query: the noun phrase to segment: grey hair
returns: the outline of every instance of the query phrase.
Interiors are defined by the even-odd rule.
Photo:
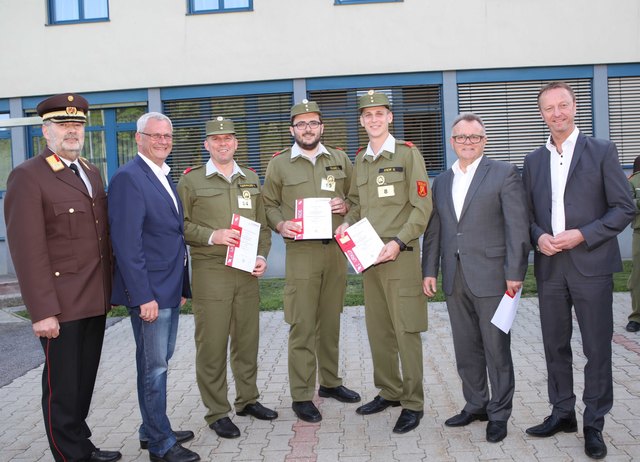
[[[455,126],[462,121],[471,122],[476,122],[481,125],[483,133],[485,135],[486,131],[485,125],[481,117],[473,113],[467,112],[469,113],[462,113],[457,116],[453,122],[451,127],[452,131]]]
[[[144,114],[138,119],[136,124],[138,133],[144,132],[144,131],[149,120],[152,119],[168,122],[172,131],[173,129],[172,123],[170,118],[163,114],[158,112],[150,112]]]

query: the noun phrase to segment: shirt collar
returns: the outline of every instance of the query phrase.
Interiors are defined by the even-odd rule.
[[[395,144],[396,140],[390,133],[383,144],[378,153],[374,153],[369,142],[366,149],[365,156],[369,156],[375,159],[378,155],[384,151],[394,154],[395,152]]]
[[[304,157],[310,157],[306,155],[300,146],[296,143],[294,143],[291,149],[291,159],[293,160],[298,157],[302,156]],[[316,157],[321,156],[319,155],[325,154],[330,155],[329,151],[326,149],[322,143],[319,143],[316,149]]]
[[[218,174],[226,178],[224,174],[218,169],[210,158],[206,164],[205,171],[205,175],[208,177],[214,174]],[[233,164],[233,170],[230,178],[233,178],[234,175],[239,174],[243,177],[246,176],[234,159]]]
[[[164,161],[161,167],[157,165],[149,159],[139,152],[138,154],[145,162],[151,169],[158,176],[162,175],[166,177],[170,172],[171,169]]]
[[[459,164],[459,160],[456,160],[452,166],[452,169],[455,175],[457,175],[462,174],[462,175],[475,173],[484,155],[482,155],[468,166],[467,165],[466,173],[462,171]]]
[[[568,144],[574,147],[576,143],[579,132],[580,134],[578,127],[576,126],[573,131],[566,140],[562,143],[563,147],[562,151],[565,151],[564,147]],[[551,135],[549,135],[546,145],[547,149],[551,152],[556,149],[557,152],[557,148],[553,143]]]

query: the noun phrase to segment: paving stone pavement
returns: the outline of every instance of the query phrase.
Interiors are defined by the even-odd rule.
[[[401,410],[397,407],[369,417],[355,414],[356,405],[315,397],[323,416],[321,424],[299,422],[291,410],[287,376],[287,328],[282,312],[262,313],[258,380],[262,403],[277,410],[281,416],[271,423],[247,417],[231,416],[243,434],[235,440],[220,439],[204,422],[205,413],[196,384],[194,367],[193,316],[181,316],[177,348],[171,363],[168,383],[169,417],[175,429],[192,429],[197,437],[186,445],[200,454],[203,461],[365,462],[424,461],[586,461],[581,423],[584,358],[579,334],[574,329],[575,387],[578,398],[579,432],[538,439],[527,436],[524,429],[539,422],[551,412],[547,402],[546,373],[536,299],[522,299],[512,333],[512,352],[515,364],[516,384],[513,414],[508,427],[509,435],[503,442],[495,444],[485,442],[485,423],[475,422],[464,428],[445,428],[443,421],[460,410],[464,403],[456,370],[448,317],[444,303],[429,303],[429,331],[424,334],[425,394],[425,415],[418,429],[401,436],[390,432]],[[139,449],[137,438],[139,419],[135,381],[134,344],[129,321],[124,319],[107,330],[99,373],[88,422],[93,431],[93,442],[100,448],[122,451],[124,461],[149,461],[147,452]],[[616,293],[614,297],[615,332],[613,350],[615,404],[606,421],[604,436],[609,452],[608,461],[640,460],[640,335],[624,331],[630,299],[628,293]],[[0,461],[50,461],[51,457],[41,420],[40,399],[41,366],[0,388]],[[372,367],[362,307],[346,307],[342,317],[341,368],[345,384],[361,393],[367,402],[377,394],[372,381]],[[229,370],[230,402],[234,397],[232,374]]]

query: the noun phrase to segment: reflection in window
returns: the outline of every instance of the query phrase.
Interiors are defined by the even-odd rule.
[[[75,22],[102,21],[108,20],[108,0],[49,0],[49,20],[50,24],[55,24]]]
[[[253,0],[189,0],[189,13],[193,14],[198,13],[228,12],[233,11],[249,11],[253,10]]]

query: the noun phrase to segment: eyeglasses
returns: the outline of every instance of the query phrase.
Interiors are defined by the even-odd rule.
[[[291,125],[299,130],[306,130],[308,126],[312,129],[316,129],[323,123],[319,121],[311,121],[309,122],[301,121],[297,123]]]
[[[469,140],[471,144],[477,144],[481,142],[485,137],[484,135],[478,135],[475,134],[471,135],[453,135],[452,137],[455,143],[460,144],[464,144],[468,140]]]
[[[140,134],[145,135],[149,137],[154,141],[160,141],[164,139],[168,141],[172,141],[174,135],[170,134],[160,134],[156,133],[152,134],[141,132],[139,132]]]

